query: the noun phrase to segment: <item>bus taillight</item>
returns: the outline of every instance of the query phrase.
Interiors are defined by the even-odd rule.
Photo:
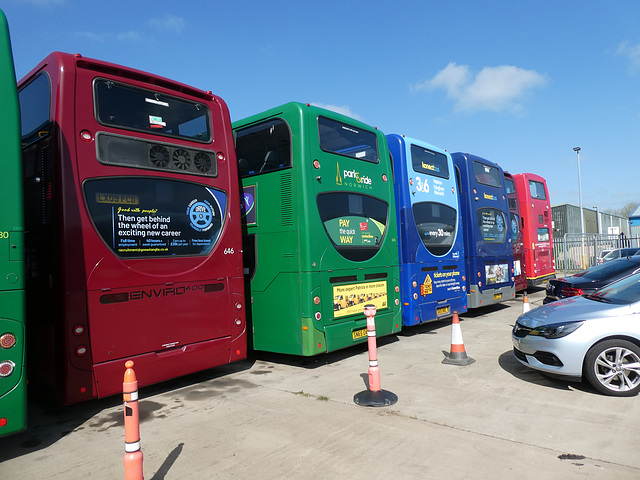
[[[243,307],[242,303],[241,302],[237,302],[235,305],[236,310],[240,311]]]
[[[76,356],[80,357],[84,356],[87,352],[88,350],[86,346],[82,345],[81,345],[77,347],[75,351]]]
[[[384,181],[386,184],[387,180],[387,176],[388,175],[384,174],[382,176],[383,183]]]
[[[236,318],[234,322],[236,326],[241,326],[242,324],[242,320],[240,318]]]
[[[4,349],[8,349],[13,347],[16,343],[16,338],[14,334],[10,333],[6,333],[1,336],[0,337],[0,347]]]
[[[79,336],[83,334],[85,330],[84,326],[79,324],[73,327],[73,334],[77,336]]]
[[[320,303],[320,298],[319,296],[315,296],[313,299],[314,306],[315,305],[319,305]]]
[[[94,138],[90,131],[86,130],[82,130],[80,133],[80,137],[81,137],[83,141],[87,142],[91,142]]]
[[[216,157],[219,162],[223,162],[225,161],[225,157],[223,153],[222,152],[218,152],[216,156]]]
[[[6,377],[12,374],[14,370],[15,366],[15,363],[9,360],[4,361],[0,362],[0,377]]]

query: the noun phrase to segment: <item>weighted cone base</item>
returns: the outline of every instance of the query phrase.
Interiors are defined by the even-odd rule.
[[[461,353],[448,353],[450,354],[445,353],[445,357],[442,362],[444,364],[464,366],[474,363],[475,359],[467,356],[465,352]]]
[[[358,405],[363,406],[380,407],[389,406],[395,404],[398,399],[397,395],[391,392],[384,390],[375,391],[365,390],[354,395],[354,402]]]

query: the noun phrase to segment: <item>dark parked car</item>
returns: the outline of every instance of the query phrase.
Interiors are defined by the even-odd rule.
[[[592,293],[610,283],[624,277],[640,271],[640,256],[632,256],[609,261],[599,265],[593,266],[585,270],[574,275],[562,278],[549,280],[546,286],[546,297],[543,302],[545,304],[567,297],[583,295]]]
[[[640,250],[640,248],[636,247],[626,248],[616,249],[608,251],[606,255],[602,256],[599,260],[599,263],[604,263],[616,259],[624,257],[633,256],[637,254]]]

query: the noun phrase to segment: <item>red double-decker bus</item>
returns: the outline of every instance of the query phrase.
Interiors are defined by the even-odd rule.
[[[23,151],[29,380],[31,384],[55,391],[60,401],[67,404],[120,392],[125,360],[132,359],[141,386],[246,358],[245,303],[243,289],[239,188],[230,117],[225,102],[213,94],[140,71],[75,55],[53,52],[19,82]]]
[[[555,261],[553,256],[552,219],[550,203],[546,182],[544,178],[538,175],[530,173],[522,173],[513,175],[520,204],[520,208],[523,222],[522,227],[525,256],[525,267],[527,286],[537,286],[555,277]]]
[[[509,230],[511,235],[513,249],[514,263],[513,271],[515,287],[515,292],[526,290],[527,284],[525,270],[525,259],[522,227],[523,223],[520,209],[520,205],[513,176],[505,170],[504,175],[510,214]]]

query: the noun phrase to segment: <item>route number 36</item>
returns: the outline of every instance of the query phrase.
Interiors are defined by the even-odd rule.
[[[429,188],[428,179],[422,180],[418,175],[416,178],[416,190],[419,191],[426,193],[429,193]]]

